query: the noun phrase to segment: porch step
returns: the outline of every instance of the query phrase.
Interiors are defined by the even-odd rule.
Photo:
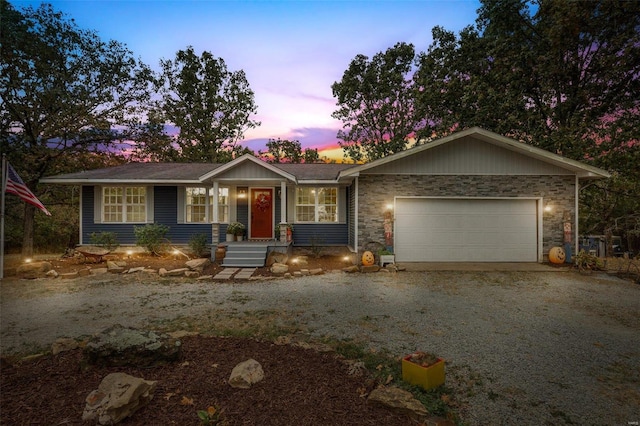
[[[262,246],[264,247],[245,245],[229,245],[227,248],[226,255],[222,264],[223,267],[263,267],[266,261],[268,246]]]

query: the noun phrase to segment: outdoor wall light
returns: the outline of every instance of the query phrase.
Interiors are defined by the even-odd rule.
[[[548,204],[544,207],[544,211],[548,213],[552,212],[553,208],[550,204]]]
[[[32,258],[27,258],[23,261],[26,263],[30,263],[32,262]]]
[[[386,205],[386,209],[389,210],[393,210],[393,206],[394,208],[393,204],[390,203]]]
[[[245,188],[239,188],[238,191],[238,198],[246,198],[247,196],[247,189]]]

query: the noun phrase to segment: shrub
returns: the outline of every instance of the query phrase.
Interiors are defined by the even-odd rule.
[[[90,233],[90,239],[91,243],[96,246],[103,247],[111,252],[120,246],[117,239],[117,234],[113,232],[106,232],[105,231],[98,233]]]
[[[149,224],[142,226],[134,226],[134,232],[136,239],[136,244],[146,249],[150,254],[159,255],[163,252],[162,248],[163,244],[167,242],[166,235],[170,228],[164,224]]]
[[[202,256],[206,252],[207,248],[207,235],[202,233],[200,234],[195,234],[190,237],[189,246],[193,254],[198,257]]]

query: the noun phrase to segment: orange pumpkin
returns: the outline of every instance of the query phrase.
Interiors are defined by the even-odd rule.
[[[566,256],[564,249],[561,247],[554,247],[550,249],[549,254],[549,261],[552,263],[557,264],[561,264],[565,262]]]
[[[375,260],[373,253],[370,251],[365,251],[363,254],[362,258],[362,262],[363,266],[370,266],[374,264]]]

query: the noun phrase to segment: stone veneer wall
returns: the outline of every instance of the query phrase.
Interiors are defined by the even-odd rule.
[[[450,175],[360,175],[358,185],[359,202],[358,207],[358,251],[362,252],[362,247],[369,242],[379,242],[384,244],[383,214],[387,204],[392,203],[395,196],[466,197],[542,197],[545,205],[550,204],[554,210],[543,213],[543,253],[546,255],[551,247],[563,244],[563,216],[565,211],[569,212],[572,228],[575,222],[575,176],[509,176],[497,175],[493,176],[475,175],[458,176]],[[573,236],[575,240],[575,228]]]

